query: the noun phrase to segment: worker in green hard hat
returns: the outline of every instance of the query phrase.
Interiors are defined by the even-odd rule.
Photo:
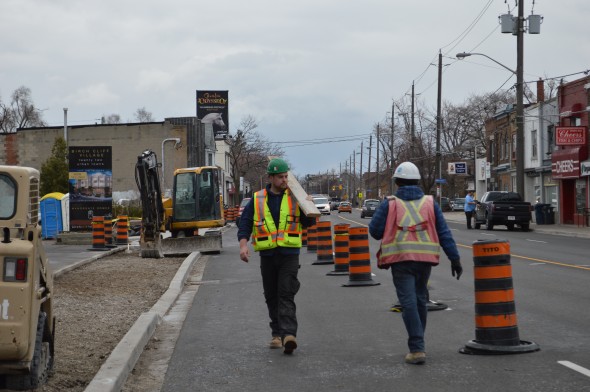
[[[260,253],[261,270],[264,294],[269,314],[272,339],[269,348],[283,348],[285,354],[291,354],[297,346],[296,338],[298,325],[296,315],[295,297],[300,287],[298,277],[300,249],[302,245],[303,228],[315,224],[315,218],[306,217],[288,187],[288,176],[289,166],[283,159],[275,158],[269,162],[267,169],[269,184],[263,189],[254,193],[253,197],[243,210],[238,229],[238,238],[240,245],[240,258],[245,262],[249,261],[248,241],[251,237],[254,250]]]

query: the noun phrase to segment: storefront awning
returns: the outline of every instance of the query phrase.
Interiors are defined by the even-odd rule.
[[[580,161],[585,159],[587,157],[581,157],[581,147],[575,147],[553,151],[551,158],[552,158],[552,174],[553,178],[557,179],[580,178]]]

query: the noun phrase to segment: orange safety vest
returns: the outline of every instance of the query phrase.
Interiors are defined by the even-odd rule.
[[[285,247],[302,247],[302,235],[303,231],[300,219],[300,212],[298,204],[288,189],[284,192],[281,202],[278,229],[276,226],[266,200],[267,190],[264,189],[255,193],[253,197],[254,207],[252,242],[255,251],[272,249],[278,246]]]
[[[384,234],[380,248],[377,254],[378,264],[380,268],[396,262],[409,261],[427,262],[435,265],[439,263],[440,247],[436,226],[433,197],[425,195],[420,199],[406,201],[398,198],[389,199],[389,207]]]

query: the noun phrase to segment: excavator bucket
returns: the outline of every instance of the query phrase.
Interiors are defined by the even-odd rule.
[[[164,254],[162,248],[162,240],[158,234],[153,241],[144,241],[142,236],[140,239],[140,254],[142,258],[163,258]]]
[[[162,240],[162,249],[164,256],[174,257],[175,256],[186,256],[193,252],[210,253],[220,253],[222,248],[222,241],[221,230],[210,230],[204,235],[180,238],[166,238]]]

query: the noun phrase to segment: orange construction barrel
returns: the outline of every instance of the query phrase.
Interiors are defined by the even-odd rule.
[[[307,248],[308,252],[314,252],[314,254],[317,250],[317,217],[316,219],[316,223],[315,223],[308,227],[308,233]]]
[[[336,224],[334,227],[334,270],[328,273],[329,276],[348,275],[349,273],[349,234],[348,232],[350,224]]]
[[[334,264],[333,253],[332,234],[330,221],[321,221],[317,223],[317,260],[311,264],[313,265],[328,264]]]
[[[117,216],[116,233],[116,245],[127,245],[128,243],[129,227],[129,223],[128,216],[124,215]]]
[[[97,251],[103,251],[108,250],[105,243],[104,218],[103,216],[93,216],[92,221],[92,247],[88,250]]]
[[[524,353],[540,350],[539,346],[535,343],[520,340],[517,323],[516,310],[514,299],[514,292],[510,259],[510,245],[507,240],[495,240],[477,241],[473,243],[473,250],[475,290],[475,311],[476,339],[468,342],[465,347],[459,350],[463,354],[503,354]]]
[[[381,284],[374,281],[373,282],[371,270],[368,232],[368,228],[364,227],[351,227],[349,230],[349,254],[350,258],[349,265],[349,281],[347,284],[343,284],[344,287],[359,286],[369,286],[378,285]]]

